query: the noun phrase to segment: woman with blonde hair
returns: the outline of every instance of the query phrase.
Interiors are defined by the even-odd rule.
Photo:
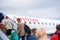
[[[36,32],[36,39],[39,40],[49,40],[47,38],[47,34],[45,29],[43,28],[39,28]]]

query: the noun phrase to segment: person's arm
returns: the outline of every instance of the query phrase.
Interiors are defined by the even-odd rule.
[[[12,22],[11,21],[12,28],[13,30],[13,26],[14,26]]]
[[[18,35],[20,31],[20,29],[19,24],[16,25],[18,25],[17,30]]]

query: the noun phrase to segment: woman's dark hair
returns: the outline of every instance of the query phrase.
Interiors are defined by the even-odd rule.
[[[20,17],[19,19],[18,17],[17,20],[21,21]]]
[[[30,30],[32,31],[30,32],[34,32],[35,35],[37,29],[35,28],[34,28]]]
[[[56,30],[60,30],[60,24],[56,26]]]

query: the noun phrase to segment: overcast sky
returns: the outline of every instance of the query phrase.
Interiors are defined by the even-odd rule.
[[[0,12],[2,12],[6,14],[16,15],[23,16],[35,17],[44,18],[60,18],[60,0],[0,0]]]

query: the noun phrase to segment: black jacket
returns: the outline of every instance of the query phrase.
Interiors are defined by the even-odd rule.
[[[4,18],[3,14],[1,12],[0,15],[0,24]]]
[[[24,26],[25,33],[30,34],[30,30],[32,30],[28,27],[30,26],[27,26],[25,23]]]

